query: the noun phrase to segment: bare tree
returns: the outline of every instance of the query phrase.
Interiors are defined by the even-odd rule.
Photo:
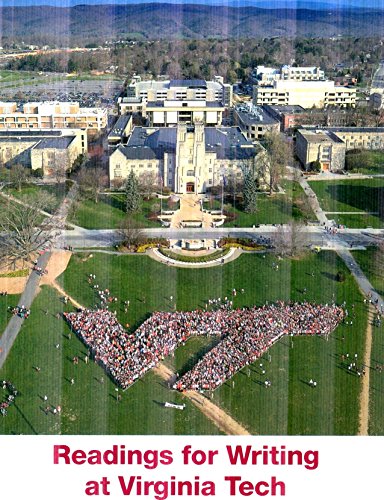
[[[151,195],[156,189],[158,184],[156,175],[152,172],[146,172],[142,174],[141,174],[138,180],[139,184],[139,189],[143,198],[148,199],[149,199]]]
[[[257,157],[260,167],[264,173],[265,179],[269,187],[270,196],[276,188],[284,172],[284,170],[287,165],[292,163],[292,150],[289,144],[286,142],[281,134],[277,132],[267,132],[264,137],[265,154],[259,154]]]
[[[140,244],[144,241],[145,237],[142,229],[142,225],[135,220],[131,215],[127,215],[122,222],[118,230],[118,234],[122,239],[122,243],[129,248],[136,246]]]
[[[282,256],[296,256],[304,252],[307,247],[308,241],[305,232],[305,226],[298,222],[292,221],[285,225],[278,226],[277,230],[274,236],[273,241],[277,253]]]
[[[83,167],[80,171],[77,178],[79,189],[81,196],[91,199],[97,204],[99,200],[100,194],[104,188],[108,185],[108,177],[105,171],[102,167]]]
[[[66,174],[68,170],[68,162],[66,158],[62,156],[56,156],[53,171],[52,173],[57,183],[59,183],[63,182],[66,178]]]
[[[0,262],[5,263],[15,263],[18,261],[30,261],[32,256],[48,244],[52,242],[57,233],[58,227],[58,223],[53,217],[46,217],[42,214],[42,210],[49,210],[54,206],[55,200],[54,196],[44,192],[33,196],[29,195],[21,198],[22,203],[10,202],[0,211]]]
[[[9,173],[9,177],[11,184],[15,186],[20,193],[21,189],[24,183],[25,185],[30,179],[30,174],[29,169],[18,163],[13,165],[10,169]]]

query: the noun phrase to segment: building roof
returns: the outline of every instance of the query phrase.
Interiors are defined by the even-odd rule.
[[[67,149],[70,145],[74,139],[74,137],[68,136],[70,137],[62,136],[64,137],[50,138],[44,138],[36,144],[35,149]]]
[[[123,137],[126,128],[131,118],[131,115],[121,115],[116,122],[114,126],[109,135],[109,137],[112,136]]]
[[[273,125],[279,122],[273,118],[264,110],[260,107],[254,106],[250,109],[245,106],[240,106],[235,108],[238,115],[241,121],[247,126],[258,124],[260,125],[264,124],[265,125]]]
[[[263,107],[266,109],[271,109],[280,114],[285,114],[283,113],[290,114],[298,114],[303,113],[307,111],[306,109],[299,105],[264,105]]]
[[[223,104],[219,101],[210,101],[195,99],[188,99],[180,100],[172,99],[168,99],[163,101],[148,101],[146,106],[147,110],[152,107],[156,108],[179,107],[185,110],[193,110],[196,106],[183,106],[183,103],[191,103],[191,101],[194,105],[198,104],[200,107],[223,108]],[[171,103],[174,103],[174,105],[170,106]]]
[[[328,129],[313,129],[302,128],[298,129],[298,133],[300,133],[308,142],[315,143],[330,142],[339,143],[343,144],[344,142],[336,135]]]
[[[206,89],[207,87],[207,83],[205,80],[201,79],[188,79],[184,80],[178,79],[173,79],[175,80],[170,80],[169,85],[170,89],[172,87],[177,87],[198,88],[202,88]]]
[[[13,137],[17,138],[19,137],[23,138],[30,137],[34,138],[43,137],[47,137],[47,136],[51,137],[55,136],[59,137],[62,136],[62,132],[60,129],[52,130],[46,130],[40,129],[36,130],[30,129],[4,129],[0,131],[0,139],[4,137],[9,137],[9,138]]]
[[[176,149],[177,133],[177,127],[152,128],[135,127],[132,134],[129,139],[126,146],[121,146],[117,149],[129,159],[163,159],[164,153],[175,153]],[[246,159],[251,157],[255,154],[255,149],[252,144],[243,135],[239,127],[205,127],[205,148],[206,152],[216,153],[218,159]]]

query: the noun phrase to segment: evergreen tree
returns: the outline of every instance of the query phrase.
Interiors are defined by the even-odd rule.
[[[256,180],[251,169],[245,173],[244,178],[243,196],[244,200],[244,210],[249,213],[256,213],[257,209],[257,204],[258,184]]]
[[[136,212],[140,210],[142,201],[139,189],[139,185],[138,180],[136,176],[132,170],[131,171],[127,179],[126,186],[126,212],[129,213]]]

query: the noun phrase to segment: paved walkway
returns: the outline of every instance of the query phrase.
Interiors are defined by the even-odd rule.
[[[191,262],[183,262],[172,259],[167,257],[161,253],[156,249],[151,249],[147,251],[147,255],[157,261],[162,263],[173,267],[190,268],[203,268],[214,267],[218,266],[223,265],[236,259],[243,253],[243,250],[236,248],[232,248],[229,253],[222,257],[209,262],[201,262],[197,263]]]
[[[302,188],[307,196],[309,203],[317,218],[322,225],[327,226],[330,222],[327,217],[325,212],[322,209],[320,205],[316,195],[305,178],[301,177],[300,176],[299,183]]]
[[[24,320],[18,316],[13,316],[9,322],[2,335],[0,341],[0,367],[1,369],[11,349],[13,344],[16,339]],[[55,222],[55,226],[62,230],[64,229],[67,215],[70,207],[77,194],[78,189],[77,184],[73,184],[59,208],[53,216],[49,215]],[[24,291],[19,301],[18,305],[30,309],[33,301],[37,293],[41,277],[37,272],[32,272],[28,280]],[[45,270],[52,253],[48,251],[41,255],[38,259],[37,265]],[[56,241],[61,234],[60,230],[56,237]]]
[[[182,222],[185,221],[192,221],[201,222],[203,228],[207,228],[212,227],[213,218],[212,215],[206,212],[202,211],[202,200],[201,196],[194,194],[187,194],[183,195],[180,195],[180,209],[175,212],[171,219],[170,228],[179,228],[183,227]]]

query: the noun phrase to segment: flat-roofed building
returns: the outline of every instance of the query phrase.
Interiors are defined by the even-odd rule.
[[[217,124],[221,123],[220,117],[223,111],[231,107],[233,94],[232,85],[224,83],[223,77],[215,76],[213,81],[207,81],[202,79],[176,80],[150,80],[142,81],[139,76],[134,76],[125,91],[125,95],[118,99],[118,104],[119,114],[132,113],[140,113],[145,117],[149,115],[150,123],[156,123],[156,121],[151,121],[152,115],[156,110],[152,109],[156,106],[162,106],[169,108],[197,106],[204,107],[216,107],[221,108],[217,117]],[[174,126],[175,123],[171,115],[172,110],[167,109],[167,114],[170,114],[169,123]],[[206,124],[214,124],[212,117]],[[177,102],[184,102],[178,106]],[[215,103],[214,106],[207,103]],[[163,123],[167,123],[166,118]]]
[[[32,102],[24,104],[22,110],[18,110],[16,103],[0,103],[0,130],[5,129],[60,129],[69,128],[86,129],[89,134],[99,132],[107,126],[107,110],[103,108],[81,108],[78,102]]]
[[[200,122],[207,126],[213,126],[220,125],[222,121],[222,116],[225,109],[223,105],[217,101],[211,101],[189,100],[185,101],[173,100],[166,100],[162,101],[148,102],[147,101],[145,115],[148,119],[150,126],[158,127],[165,126],[175,126],[178,122],[191,124],[196,122]]]
[[[71,170],[74,162],[81,155],[85,155],[87,151],[87,135],[86,131],[78,129],[66,129],[60,130],[57,129],[53,130],[0,130],[0,164],[6,167],[10,167],[15,164],[20,164],[33,170],[41,169],[46,177],[55,174],[55,168],[58,167],[62,170]]]
[[[201,123],[190,124],[180,123],[175,127],[149,128],[135,127],[126,145],[118,147],[110,157],[109,171],[111,185],[123,182],[128,176],[131,170],[139,177],[150,174],[154,176],[165,186],[178,193],[203,193],[214,186],[219,185],[223,178],[231,178],[242,179],[244,163],[252,160],[256,153],[256,147],[245,138],[238,127],[206,127]]]
[[[332,132],[324,129],[298,129],[296,137],[296,154],[301,163],[306,170],[310,169],[314,162],[320,162],[322,171],[339,171],[344,169],[345,163],[345,157],[346,147],[344,142]]]
[[[267,67],[260,65],[253,70],[252,75],[258,82],[259,85],[269,85],[278,80],[287,80],[306,81],[325,80],[325,72],[318,67],[313,66],[305,67],[285,65],[280,68]]]
[[[307,81],[279,80],[274,81],[272,85],[262,86],[257,85],[253,87],[253,104],[261,106],[265,105],[276,106],[298,105],[304,108],[309,108],[316,107],[321,108],[329,106],[348,107],[355,107],[356,103],[356,89],[353,87],[335,86],[334,81]]]
[[[308,111],[301,106],[297,105],[265,105],[262,109],[269,115],[280,122],[280,131],[285,132],[292,130],[296,126],[299,121],[303,119],[307,112]]]
[[[319,160],[321,164],[321,169],[334,171],[344,169],[345,163],[345,152],[354,149],[379,150],[384,149],[384,128],[380,127],[331,127],[324,129],[310,127],[298,129],[296,139],[296,153],[303,166],[307,169],[313,161]],[[341,155],[342,149],[337,145],[341,143],[344,149],[344,158],[341,162]]]
[[[264,110],[260,107],[252,105],[252,103],[245,103],[235,107],[233,113],[233,117],[235,125],[238,125],[248,140],[253,141],[258,141],[262,139],[267,132],[279,132],[280,128],[280,123],[277,119],[273,118]]]

